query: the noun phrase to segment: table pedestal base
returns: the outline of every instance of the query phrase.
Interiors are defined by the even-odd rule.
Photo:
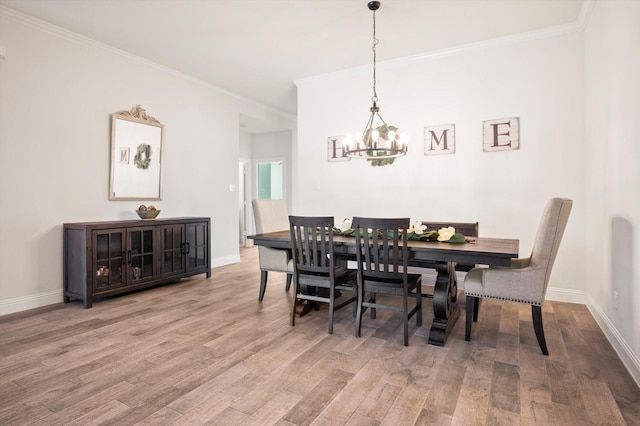
[[[438,346],[444,346],[447,337],[450,333],[460,315],[460,310],[457,304],[457,279],[454,262],[437,262],[435,268],[437,271],[437,277],[434,289],[433,298],[434,319],[429,334],[428,343]]]

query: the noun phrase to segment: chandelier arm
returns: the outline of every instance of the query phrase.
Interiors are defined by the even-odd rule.
[[[385,121],[382,117],[377,111],[376,113],[375,113],[383,124],[388,127],[387,123]]]
[[[372,129],[372,127],[374,119],[376,113],[372,112],[368,120],[364,129],[363,134],[362,132],[363,143],[366,143],[365,136],[369,141],[371,138],[371,132],[367,133],[368,130]]]

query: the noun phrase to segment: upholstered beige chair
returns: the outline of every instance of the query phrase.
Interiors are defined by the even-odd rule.
[[[572,206],[572,200],[563,198],[553,198],[547,204],[544,210],[530,258],[513,259],[510,268],[475,268],[469,271],[464,280],[464,290],[466,297],[466,317],[465,340],[469,342],[471,335],[472,320],[477,321],[479,298],[488,298],[531,304],[534,329],[538,342],[543,354],[548,355],[544,333],[541,308],[544,301],[549,279],[556,256],[569,216]]]
[[[262,200],[254,199],[252,203],[256,228],[256,233],[260,234],[264,233],[280,231],[287,231],[289,228],[289,221],[285,203],[283,199],[273,200]],[[294,266],[290,250],[265,247],[259,245],[259,263],[261,271],[261,279],[259,295],[259,301],[262,301],[265,293],[268,275],[268,271],[283,272],[287,274],[286,286],[286,290],[289,291],[294,271]]]

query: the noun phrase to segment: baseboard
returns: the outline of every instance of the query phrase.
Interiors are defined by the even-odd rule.
[[[545,300],[550,300],[554,301],[571,303],[586,304],[586,296],[584,291],[552,287],[548,287],[546,293]]]
[[[212,268],[220,267],[223,266],[240,262],[240,256],[238,253],[237,255],[215,258],[212,261]]]
[[[0,316],[23,311],[53,304],[60,303],[63,301],[63,290],[56,290],[49,292],[36,294],[5,300],[0,300]]]
[[[6,315],[27,310],[63,302],[63,291],[61,290],[50,291],[50,292],[34,294],[32,295],[3,300],[0,300],[0,316]],[[212,268],[240,262],[240,255],[236,255],[213,259],[212,264]]]
[[[640,359],[616,328],[607,316],[594,301],[591,297],[587,296],[587,301],[586,305],[594,318],[609,341],[638,386],[640,386]]]

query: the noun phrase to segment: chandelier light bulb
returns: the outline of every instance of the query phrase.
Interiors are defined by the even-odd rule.
[[[388,133],[388,140],[391,141],[395,140],[395,136],[396,137],[395,131],[391,130]]]
[[[401,133],[400,135],[400,139],[399,139],[402,144],[406,146],[408,143],[409,138],[407,134],[405,133]]]

